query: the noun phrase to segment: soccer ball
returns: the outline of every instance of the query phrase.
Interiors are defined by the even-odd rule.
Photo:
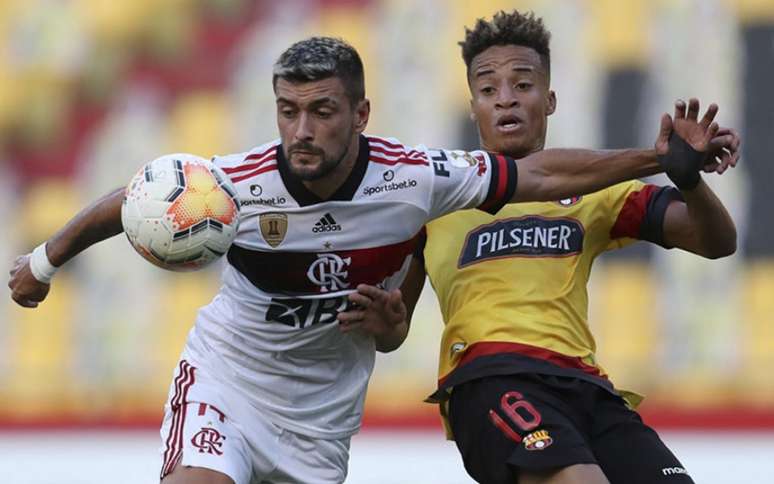
[[[196,270],[216,260],[226,252],[235,238],[239,222],[236,189],[226,174],[212,163],[207,160],[191,154],[172,154],[160,157],[144,165],[127,186],[121,212],[123,228],[130,242],[137,252],[150,262],[162,268],[175,271],[189,271]]]

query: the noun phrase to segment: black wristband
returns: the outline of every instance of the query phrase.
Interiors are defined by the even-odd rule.
[[[682,139],[679,135],[672,133],[669,139],[669,146],[668,153],[657,157],[659,163],[673,183],[681,190],[690,190],[696,187],[701,179],[700,172],[704,164],[706,154],[698,151]]]

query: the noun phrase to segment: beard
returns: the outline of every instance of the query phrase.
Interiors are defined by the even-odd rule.
[[[340,154],[336,155],[329,155],[322,149],[306,142],[299,142],[289,146],[287,155],[289,171],[295,176],[303,181],[315,181],[325,177],[337,168],[341,162],[348,153],[349,147],[349,143],[345,144]],[[321,161],[315,166],[308,166],[296,165],[289,161],[295,151],[301,151],[319,157]],[[347,139],[351,139],[350,135]]]

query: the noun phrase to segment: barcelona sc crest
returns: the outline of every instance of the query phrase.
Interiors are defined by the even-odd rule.
[[[576,204],[581,201],[582,197],[580,196],[574,196],[574,197],[562,199],[556,202],[557,203],[562,206],[567,207],[572,206]]]
[[[522,440],[526,450],[542,450],[548,447],[553,443],[553,439],[549,435],[548,431],[544,430],[538,430],[525,436]]]

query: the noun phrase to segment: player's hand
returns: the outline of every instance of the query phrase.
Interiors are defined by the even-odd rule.
[[[50,284],[39,282],[33,275],[30,269],[29,262],[30,254],[17,257],[10,272],[10,279],[8,286],[11,290],[11,296],[13,300],[21,306],[27,308],[34,308],[45,299],[50,289]]]
[[[714,172],[718,174],[722,174],[730,167],[736,167],[740,157],[741,138],[738,132],[732,128],[720,127],[715,137],[710,143],[709,158],[708,162],[704,165],[703,170],[708,173]]]
[[[403,301],[401,292],[398,288],[389,292],[373,286],[363,284],[359,284],[356,292],[349,294],[349,300],[356,305],[349,310],[338,313],[338,318],[340,330],[345,333],[356,330],[360,330],[377,337],[383,336],[395,331],[398,326],[405,322],[407,315],[407,309]]]
[[[655,144],[659,162],[670,179],[679,189],[692,189],[700,182],[700,171],[705,169],[709,171],[718,171],[723,161],[723,149],[733,145],[733,136],[729,133],[718,136],[719,126],[714,120],[719,108],[713,102],[699,121],[698,117],[699,111],[699,100],[691,98],[687,106],[681,99],[675,103],[674,121],[667,113],[662,116],[659,135]],[[723,172],[732,163],[736,163],[737,156],[728,151],[725,161],[726,165],[722,168]],[[721,159],[720,164],[716,159],[719,155]]]

